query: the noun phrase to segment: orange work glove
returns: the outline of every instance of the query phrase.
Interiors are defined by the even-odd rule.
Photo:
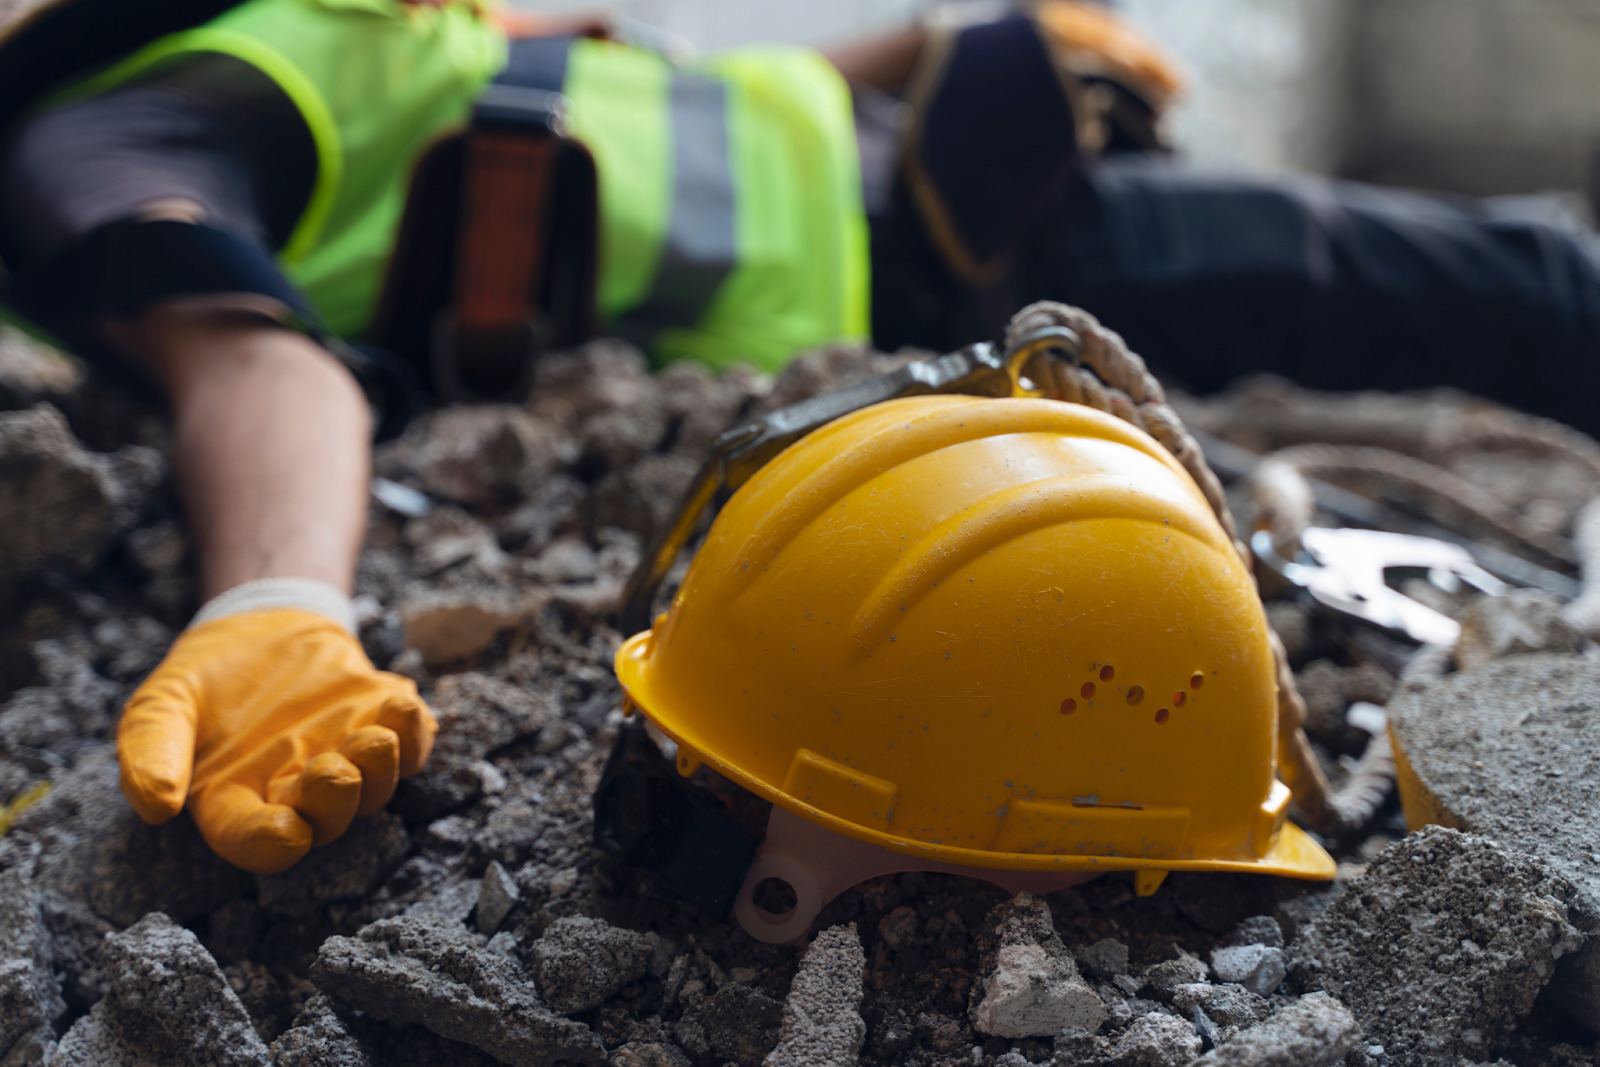
[[[418,773],[429,755],[437,726],[411,680],[374,668],[355,636],[330,618],[308,610],[276,608],[230,615],[194,625],[178,638],[164,660],[131,697],[117,728],[122,790],[135,811],[150,824],[166,822],[188,804],[205,841],[224,859],[251,872],[272,873],[289,868],[311,848],[339,838],[355,816],[377,812],[390,799],[398,778]]]

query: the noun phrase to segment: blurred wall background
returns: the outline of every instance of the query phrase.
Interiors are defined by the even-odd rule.
[[[1262,170],[1286,168],[1479,194],[1585,188],[1600,132],[1600,0],[1121,0],[1121,10],[1181,60],[1190,77],[1190,93],[1173,118],[1174,135],[1185,154],[1203,165]],[[821,44],[897,24],[925,6],[924,0],[611,0],[610,8],[709,50],[757,40]],[[540,11],[593,8],[586,0],[517,0]]]

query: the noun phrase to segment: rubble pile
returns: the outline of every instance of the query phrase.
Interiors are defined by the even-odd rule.
[[[1459,591],[1426,593],[1469,626],[1454,675],[1399,683],[1413,646],[1283,594],[1269,607],[1305,692],[1312,743],[1337,788],[1390,717],[1410,771],[1454,825],[1407,834],[1398,799],[1328,846],[1342,862],[1332,885],[1228,874],[1174,874],[1149,898],[1123,873],[1040,898],[936,873],[875,878],[831,902],[801,945],[765,945],[672,899],[650,875],[619,866],[593,847],[590,797],[621,718],[611,618],[645,540],[664,523],[717,435],[739,419],[890,369],[895,358],[842,349],[809,354],[775,380],[679,365],[653,375],[631,347],[605,341],[543,362],[531,402],[433,412],[376,454],[379,477],[355,599],[362,641],[375,664],[415,678],[441,723],[434,759],[381,811],[281,875],[248,876],[210,855],[187,816],[149,828],[122,801],[112,740],[118,708],[198,605],[194,568],[156,414],[0,344],[0,493],[0,1065],[606,1065],[610,1067],[1025,1067],[1289,1067],[1517,1064],[1532,1067],[1600,1067],[1600,1034],[1580,1021],[1600,924],[1598,679],[1578,637],[1549,600],[1473,604]],[[1594,486],[1550,454],[1445,455],[1440,442],[1478,409],[1459,396],[1319,398],[1272,382],[1183,406],[1196,427],[1257,451],[1310,441],[1374,444],[1430,456],[1563,537]]]

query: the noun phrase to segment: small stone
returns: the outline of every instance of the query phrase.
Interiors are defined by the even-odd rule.
[[[1026,892],[996,908],[986,919],[978,979],[973,985],[969,1011],[975,1030],[999,1037],[1051,1037],[1069,1025],[1094,1032],[1106,1018],[1105,1005],[1078,972],[1074,959],[1056,934],[1048,905]]]
[[[1106,938],[1089,945],[1074,948],[1073,952],[1079,966],[1087,973],[1106,980],[1129,974],[1129,951],[1126,945],[1114,939]]]
[[[867,1031],[861,1012],[865,956],[854,924],[826,929],[815,937],[803,957],[784,1004],[782,1026],[777,1047],[764,1059],[764,1067],[855,1067]]]
[[[501,864],[491,861],[482,880],[476,907],[475,922],[480,932],[486,935],[494,934],[509,913],[520,900],[520,891],[515,882]]]
[[[1281,949],[1284,945],[1283,931],[1276,919],[1268,915],[1260,915],[1245,919],[1220,943],[1225,946],[1259,944]]]
[[[1117,1067],[1183,1067],[1201,1053],[1202,1044],[1192,1022],[1169,1015],[1152,1012],[1136,1020],[1116,1042],[1111,1050],[1111,1062]]]
[[[1271,995],[1282,982],[1288,972],[1284,950],[1259,944],[1248,944],[1221,947],[1214,950],[1211,957],[1212,968],[1219,981],[1235,983],[1262,997]]]
[[[546,1000],[557,1013],[571,1014],[598,1006],[628,984],[644,975],[655,947],[650,936],[610,925],[596,918],[574,916],[556,920],[527,953]]]
[[[1146,969],[1144,977],[1155,999],[1164,1002],[1170,1001],[1177,986],[1202,982],[1207,978],[1208,971],[1204,962],[1191,956],[1181,954],[1178,958],[1157,963]]]
[[[1329,1067],[1347,1054],[1361,1037],[1361,1028],[1353,1014],[1340,1002],[1325,993],[1315,992],[1305,996],[1263,1022],[1242,1031],[1198,1060],[1193,1067]]]

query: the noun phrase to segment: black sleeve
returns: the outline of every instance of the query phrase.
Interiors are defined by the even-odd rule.
[[[326,335],[315,311],[278,267],[274,252],[289,240],[316,182],[315,144],[292,102],[266,75],[231,57],[207,54],[167,67],[136,83],[31,117],[0,146],[0,255],[9,271],[0,300],[100,371],[127,386],[142,387],[125,362],[105,348],[96,323],[134,317],[163,302],[201,300],[262,315],[315,338],[349,366],[379,404],[379,424],[387,430],[407,405],[395,399],[409,392],[393,368]],[[202,217],[195,223],[143,219],[148,206],[169,199],[199,205]]]

